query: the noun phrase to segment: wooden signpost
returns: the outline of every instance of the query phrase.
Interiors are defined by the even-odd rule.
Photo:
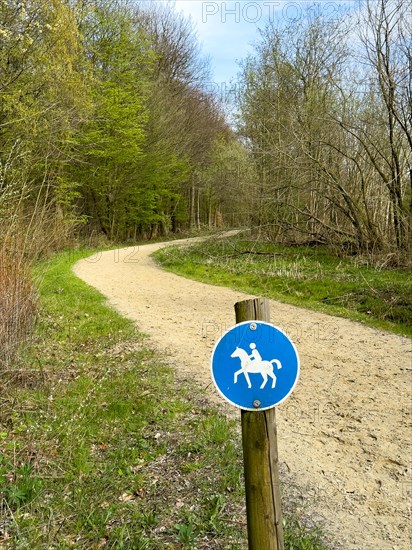
[[[262,411],[251,411],[241,410],[242,439],[246,501],[249,550],[284,550],[284,543],[278,465],[276,418],[275,408]],[[240,323],[245,321],[258,320],[270,322],[269,300],[261,299],[252,299],[235,303],[236,322]]]
[[[265,299],[257,298],[235,303],[236,325],[227,331],[217,342],[212,354],[211,369],[212,377],[217,389],[224,399],[241,409],[242,438],[249,550],[284,550],[284,543],[279,476],[276,419],[275,406],[287,398],[293,390],[297,382],[299,374],[299,359],[295,346],[281,330],[270,324],[269,302]]]

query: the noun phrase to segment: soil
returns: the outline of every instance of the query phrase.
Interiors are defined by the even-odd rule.
[[[277,408],[278,440],[284,502],[294,499],[316,524],[320,525],[330,539],[333,550],[410,550],[412,546],[411,503],[412,499],[412,345],[409,339],[366,327],[359,323],[271,301],[271,321],[289,335],[299,351],[301,366],[300,379],[292,395]],[[100,253],[77,263],[74,270],[79,277],[103,293],[112,307],[135,322],[140,330],[148,336],[149,346],[163,353],[175,367],[178,376],[202,386],[206,397],[226,414],[239,416],[239,412],[220,398],[212,385],[210,377],[210,354],[218,337],[228,328],[234,325],[234,303],[252,297],[229,289],[195,282],[161,270],[149,256],[167,242]]]

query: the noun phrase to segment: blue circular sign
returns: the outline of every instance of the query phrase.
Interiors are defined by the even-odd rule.
[[[269,409],[279,404],[287,398],[293,390],[299,377],[299,357],[294,344],[280,329],[268,323],[261,321],[247,321],[236,325],[227,331],[217,342],[212,353],[211,366],[212,378],[221,396],[230,403],[244,410],[252,411]]]

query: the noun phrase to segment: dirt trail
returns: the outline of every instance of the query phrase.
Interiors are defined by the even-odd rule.
[[[320,522],[335,540],[332,549],[357,550],[409,550],[412,546],[411,509],[412,497],[412,392],[412,347],[409,339],[365,327],[361,324],[279,303],[271,302],[272,323],[285,330],[295,343],[301,357],[301,373],[299,382],[292,396],[277,409],[280,459],[283,479],[287,479],[286,495],[301,493],[305,498],[315,522]],[[232,290],[194,282],[162,271],[148,255],[168,243],[161,243],[104,252],[76,264],[74,271],[82,279],[102,292],[116,310],[136,322],[140,330],[149,335],[151,345],[169,356],[179,373],[203,387],[207,396],[225,412],[234,412],[216,394],[210,383],[210,354],[216,340],[224,330],[234,324],[233,303],[251,296]]]

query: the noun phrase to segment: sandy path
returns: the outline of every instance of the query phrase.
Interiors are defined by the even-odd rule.
[[[301,360],[301,374],[299,382],[292,396],[278,408],[279,451],[283,478],[287,480],[286,494],[296,494],[296,487],[310,505],[311,516],[317,521],[325,520],[325,528],[338,542],[333,544],[333,549],[356,550],[409,550],[412,546],[411,508],[412,496],[412,393],[412,347],[409,339],[367,328],[360,324],[283,304],[271,302],[272,322],[287,332],[297,346]],[[210,353],[220,333],[234,324],[234,302],[249,297],[243,293],[190,281],[158,269],[149,255],[165,244],[152,244],[147,246],[104,252],[76,264],[74,271],[81,278],[101,291],[115,309],[136,322],[140,330],[149,335],[152,346],[166,353],[184,377],[195,375],[197,383],[205,388],[205,393],[226,412],[230,409],[216,394],[210,383],[209,367]]]

